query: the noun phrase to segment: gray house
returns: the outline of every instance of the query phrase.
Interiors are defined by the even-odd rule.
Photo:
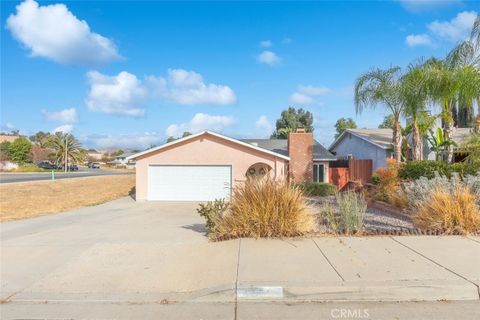
[[[392,147],[393,131],[390,129],[348,129],[335,140],[329,148],[330,152],[339,157],[352,157],[356,159],[373,159],[373,171],[381,167],[386,167],[386,160],[393,157],[393,145]],[[456,144],[460,145],[463,141],[471,132],[471,128],[455,128],[452,135],[452,139]],[[435,154],[425,138],[423,147],[424,153],[424,159],[429,160],[435,160]]]
[[[391,129],[347,129],[333,142],[329,149],[337,158],[344,157],[352,157],[356,159],[372,159],[372,166],[374,171],[381,167],[386,167],[386,160],[393,157],[393,152],[392,139],[393,133]]]

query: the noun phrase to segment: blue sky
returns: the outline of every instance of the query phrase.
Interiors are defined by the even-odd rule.
[[[87,146],[101,148],[120,147],[143,148],[164,142],[168,135],[180,135],[184,130],[195,131],[210,129],[236,137],[268,137],[281,111],[290,105],[307,109],[314,113],[316,138],[327,146],[333,139],[335,121],[341,117],[353,117],[360,127],[377,127],[386,113],[381,109],[355,115],[352,95],[355,78],[372,67],[405,66],[415,58],[432,56],[442,57],[459,41],[466,37],[480,4],[472,1],[314,2],[214,2],[210,3],[194,2],[72,1],[52,2],[27,0],[23,2],[1,1],[1,130],[17,129],[28,135],[37,131],[70,130]]]

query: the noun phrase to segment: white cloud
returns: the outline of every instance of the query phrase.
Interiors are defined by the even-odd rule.
[[[265,40],[261,41],[259,45],[262,47],[267,48],[272,46],[273,44],[271,40]]]
[[[268,50],[266,50],[262,52],[257,56],[257,60],[261,63],[262,63],[273,66],[281,62],[281,58],[273,52]]]
[[[457,14],[458,15],[449,21],[435,21],[427,25],[427,27],[432,34],[440,38],[445,39],[449,41],[454,42],[465,40],[469,36],[474,22],[477,16],[477,13],[473,11],[464,11]]]
[[[89,148],[104,149],[113,149],[120,148],[127,149],[125,148],[143,150],[155,145],[156,146],[163,144],[165,141],[164,135],[156,132],[144,132],[142,133],[116,134],[117,135],[104,135],[98,134],[94,135],[80,136],[79,139],[82,143],[84,145]]]
[[[58,111],[55,111],[51,112],[47,110],[42,110],[42,113],[47,121],[53,121],[60,122],[66,124],[70,124],[75,123],[78,121],[78,117],[77,112],[75,108],[69,108]]]
[[[297,91],[303,94],[314,96],[315,96],[325,95],[330,93],[333,91],[329,88],[324,86],[301,85],[297,86]]]
[[[235,103],[237,98],[233,90],[229,87],[224,85],[210,84],[205,83],[203,77],[199,74],[193,71],[189,71],[181,69],[169,69],[167,77],[160,77],[150,76],[145,79],[153,94],[167,100],[178,104],[187,105],[205,104],[226,105]]]
[[[168,136],[179,137],[186,131],[193,133],[196,133],[203,130],[210,130],[220,132],[226,128],[232,125],[235,121],[233,117],[228,116],[210,115],[202,113],[197,113],[190,121],[186,123],[176,124],[172,124],[166,128],[166,134]]]
[[[11,14],[7,20],[6,26],[11,32],[13,36],[27,48],[30,49],[31,56],[48,58],[56,62],[67,64],[79,64],[94,65],[103,64],[121,58],[114,43],[111,40],[91,31],[86,21],[77,19],[68,9],[65,4],[56,4],[41,6],[33,0],[25,0],[16,7],[16,14]]]
[[[457,4],[461,4],[463,2],[460,0],[396,0],[400,2],[403,7],[409,11],[414,12],[419,12],[438,9],[444,8],[453,5]]]
[[[282,40],[282,44],[288,45],[289,44],[292,42],[292,39],[287,37],[283,39]]]
[[[290,101],[292,104],[299,105],[317,104],[318,103],[315,97],[326,95],[332,93],[332,90],[327,87],[323,86],[301,85],[301,84],[297,86],[297,91],[293,93],[290,97]]]
[[[297,92],[294,92],[290,97],[290,102],[295,105],[302,105],[313,104],[317,101],[314,98],[308,95]]]
[[[432,40],[429,35],[425,34],[421,34],[415,35],[416,34],[412,34],[407,36],[405,40],[406,44],[410,47],[421,46],[432,46],[433,44]]]
[[[257,120],[255,124],[256,126],[256,128],[261,129],[266,131],[270,131],[272,130],[272,126],[267,117],[263,115],[257,119]]]
[[[65,133],[70,133],[72,132],[74,128],[73,125],[69,124],[64,124],[52,130],[52,133],[62,132]]]
[[[15,125],[11,124],[13,123],[7,122],[5,123],[1,126],[1,129],[7,131],[11,131],[16,129]]]
[[[115,76],[107,76],[95,71],[91,71],[87,73],[87,77],[90,88],[86,100],[87,108],[92,111],[110,114],[114,114],[139,117],[144,115],[144,109],[138,106],[146,96],[146,91],[139,79],[134,75],[124,71]]]
[[[117,76],[110,76],[104,75],[96,71],[91,71],[87,73],[87,78],[90,85],[90,90],[86,99],[86,104],[89,110],[109,114],[116,114],[136,117],[140,117],[144,115],[145,111],[142,106],[146,99],[159,99],[182,105],[196,105],[200,104],[219,105],[226,105],[235,103],[237,98],[233,90],[229,86],[206,83],[201,75],[193,71],[189,71],[181,69],[169,69],[166,77],[148,76],[141,80],[134,75],[125,71],[120,72]]]

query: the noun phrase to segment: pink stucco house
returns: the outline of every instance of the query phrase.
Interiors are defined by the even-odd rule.
[[[190,201],[206,201],[218,198],[229,198],[233,186],[243,182],[250,176],[260,176],[267,175],[276,180],[289,179],[295,182],[311,181],[328,182],[328,163],[336,158],[314,139],[312,133],[306,133],[301,129],[289,135],[288,140],[272,139],[236,139],[209,131],[205,131],[132,155],[127,159],[136,161],[136,200]]]

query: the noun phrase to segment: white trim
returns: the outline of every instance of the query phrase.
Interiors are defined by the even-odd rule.
[[[335,158],[331,159],[313,159],[314,163],[316,161],[325,161],[323,162],[330,161],[336,161],[337,159],[338,158]]]
[[[372,141],[367,138],[353,132],[347,129],[331,144],[331,146],[327,149],[330,151],[340,142],[347,133],[349,133],[356,137],[361,139],[382,149],[386,150],[393,149],[390,147],[385,147]]]
[[[206,130],[177,140],[147,150],[127,157],[127,160],[135,159],[143,155],[163,149],[188,140],[193,139],[202,135],[207,134],[241,145],[258,151],[272,155],[276,157],[281,158],[286,160],[290,160],[290,157],[286,156],[264,149],[236,139],[232,138],[210,131]]]

